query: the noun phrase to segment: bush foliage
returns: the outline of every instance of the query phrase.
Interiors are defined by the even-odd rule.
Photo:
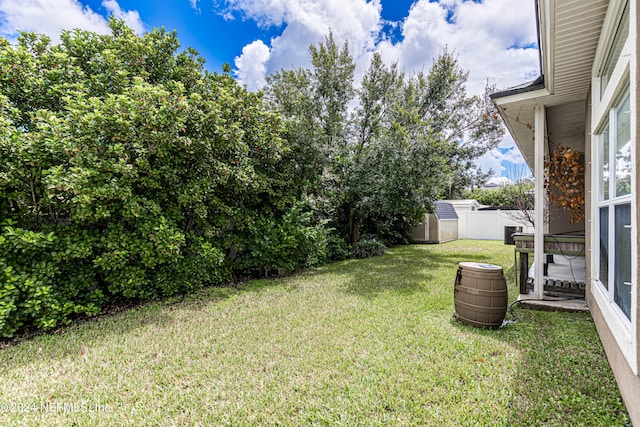
[[[178,52],[177,35],[158,29],[139,37],[120,21],[112,20],[112,35],[103,36],[83,31],[63,32],[60,45],[51,45],[44,35],[23,34],[15,46],[0,40],[0,195],[1,232],[0,243],[0,336],[10,336],[23,325],[47,329],[65,323],[77,315],[97,314],[106,301],[122,298],[145,298],[169,295],[228,280],[235,273],[253,269],[289,271],[323,261],[322,230],[312,226],[297,203],[282,160],[287,151],[280,115],[266,111],[258,94],[249,93],[229,75],[204,72],[202,59],[193,51]],[[236,249],[236,262],[230,262],[229,252]]]
[[[501,138],[501,127],[487,99],[465,96],[466,75],[446,51],[428,74],[405,77],[395,66],[386,67],[377,54],[357,91],[353,83],[355,64],[346,46],[340,50],[331,36],[310,51],[314,70],[276,73],[264,93],[250,93],[230,75],[228,66],[222,74],[206,72],[203,59],[193,49],[180,50],[177,35],[158,28],[139,37],[120,20],[110,20],[111,35],[102,35],[80,30],[62,32],[60,45],[52,45],[46,36],[23,32],[14,45],[0,37],[0,222],[0,336],[11,337],[21,328],[51,329],[67,323],[77,316],[96,314],[113,301],[167,296],[225,282],[237,276],[284,274],[331,260],[384,254],[384,242],[402,242],[411,223],[422,216],[428,204],[440,194],[449,176],[466,172],[471,159],[489,149]],[[360,242],[360,232],[378,238]],[[472,140],[459,144],[463,135],[470,135]]]
[[[533,189],[533,183],[524,181],[514,184],[506,185],[501,187],[488,189],[479,188],[472,190],[463,191],[462,197],[468,199],[475,199],[482,205],[497,207],[502,207],[519,208],[524,205],[532,209],[533,197],[531,193]]]
[[[386,252],[387,248],[383,243],[373,238],[369,239],[363,239],[358,241],[353,247],[351,251],[351,257],[358,259],[367,258],[382,255]]]

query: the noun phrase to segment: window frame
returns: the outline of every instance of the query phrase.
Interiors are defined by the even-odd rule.
[[[604,24],[592,71],[591,122],[592,171],[591,176],[591,216],[590,233],[593,237],[590,242],[591,260],[591,295],[599,307],[605,320],[621,350],[635,374],[639,371],[637,344],[638,312],[636,291],[638,293],[637,272],[637,262],[631,264],[631,300],[630,319],[614,300],[615,286],[614,280],[615,260],[615,206],[631,204],[631,259],[637,259],[637,245],[635,237],[637,232],[636,216],[637,194],[636,173],[631,174],[631,193],[617,197],[615,185],[617,141],[616,116],[617,108],[622,105],[628,89],[629,96],[631,155],[632,164],[636,165],[636,147],[637,143],[636,126],[637,110],[635,93],[636,89],[636,76],[635,37],[637,25],[635,18],[637,5],[635,1],[628,1],[628,7],[626,2],[612,2]],[[629,34],[605,87],[601,88],[602,81],[601,76],[626,6],[629,14]],[[608,208],[608,287],[600,281],[600,210],[603,206]],[[603,180],[602,155],[607,156],[609,172],[608,189],[608,199],[603,198]],[[608,153],[601,153],[601,134],[608,127],[609,133],[609,142]]]
[[[615,310],[626,328],[631,332],[632,326],[632,319],[625,314],[615,301],[615,264],[616,250],[615,211],[617,206],[629,204],[633,205],[633,190],[628,194],[617,196],[616,191],[616,173],[617,167],[616,163],[617,141],[617,114],[625,98],[631,95],[629,80],[621,80],[619,84],[617,96],[613,105],[601,119],[599,131],[596,135],[596,160],[597,169],[594,174],[597,184],[595,193],[595,212],[593,216],[599,243],[600,230],[600,209],[606,207],[608,211],[608,282],[606,286],[600,279],[600,247],[598,243],[594,253],[594,258],[598,261],[594,270],[594,277],[602,292],[606,294],[609,302],[613,304]],[[604,192],[602,174],[600,167],[603,163],[603,157],[605,155],[609,169],[608,188],[608,198],[601,197]],[[608,128],[608,153],[602,153],[599,147],[602,143],[604,128]]]

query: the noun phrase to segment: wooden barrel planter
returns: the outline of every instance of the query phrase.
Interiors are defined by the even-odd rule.
[[[472,262],[460,262],[456,276],[454,288],[455,317],[464,323],[477,327],[495,329],[501,326],[506,314],[508,299],[507,286],[502,268],[496,265]]]

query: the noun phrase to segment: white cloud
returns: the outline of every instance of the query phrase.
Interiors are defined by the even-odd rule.
[[[486,0],[482,3],[459,0],[449,0],[436,3],[425,0],[418,0],[411,8],[409,14],[401,26],[404,39],[395,45],[384,43],[379,46],[384,58],[397,59],[400,66],[409,71],[428,70],[433,60],[445,47],[456,54],[462,67],[470,73],[467,88],[470,93],[475,94],[481,93],[486,83],[495,84],[501,87],[511,86],[526,81],[532,74],[537,75],[539,67],[537,49],[524,49],[536,43],[535,15],[532,0],[529,8],[514,4],[513,0]]]
[[[262,87],[266,82],[265,78],[266,64],[270,56],[270,49],[260,39],[245,46],[242,51],[242,54],[234,59],[237,70],[238,80],[240,84],[246,85],[249,90],[256,90]]]
[[[531,174],[523,157],[510,134],[507,133],[496,149],[489,152],[475,160],[475,165],[486,172],[491,168],[494,172],[494,176],[506,176],[515,181]],[[508,163],[510,167],[507,170]]]
[[[406,18],[394,25],[399,25],[404,40],[395,43],[381,32],[384,22],[381,17],[382,6],[379,0],[226,0],[227,9],[222,12],[228,16],[234,13],[246,19],[251,19],[263,27],[285,25],[281,34],[269,41],[271,53],[264,72],[271,73],[280,69],[309,65],[308,46],[320,42],[330,29],[339,43],[348,40],[358,67],[358,74],[365,70],[372,51],[378,51],[387,63],[397,61],[406,72],[428,70],[434,59],[446,48],[457,55],[462,68],[469,71],[468,92],[474,94],[481,93],[488,82],[502,88],[521,83],[538,74],[538,51],[530,47],[536,43],[534,3],[526,7],[511,0],[486,0],[481,3],[462,0],[442,0],[438,2],[418,0],[413,4]]]
[[[494,173],[494,176],[498,176],[505,172],[506,172],[506,168],[501,164],[504,159],[501,151],[497,150],[493,150],[476,159],[475,164],[478,168],[481,168],[483,172],[487,172],[491,169]]]
[[[31,31],[48,35],[55,41],[59,40],[60,31],[64,28],[69,29],[77,28],[84,29],[90,29],[99,33],[106,33],[110,31],[103,17],[87,7],[83,7],[77,0],[0,0],[0,32],[4,37],[11,38],[17,37],[17,31]]]
[[[340,45],[348,39],[350,48],[359,65],[365,61],[357,61],[374,48],[382,25],[380,0],[226,0],[228,8],[224,13],[227,17],[231,12],[240,13],[243,17],[255,20],[261,26],[277,26],[287,23],[282,33],[270,41],[271,55],[266,65],[265,72],[271,73],[282,68],[289,68],[309,65],[308,47],[321,41],[328,32],[332,31],[336,40]]]
[[[48,35],[54,43],[59,42],[59,37],[62,30],[83,29],[102,34],[110,33],[107,21],[103,16],[76,0],[0,0],[0,35],[11,40],[16,38],[18,31],[29,31]],[[105,0],[102,5],[110,12],[123,20],[138,32],[142,32],[144,27],[136,11],[123,11],[115,0]]]
[[[106,8],[108,12],[116,18],[120,19],[124,21],[126,25],[133,29],[135,33],[140,34],[144,33],[144,25],[139,15],[138,11],[133,10],[124,12],[116,0],[103,0],[102,5]]]
[[[433,60],[447,44],[451,31],[446,20],[446,10],[437,3],[433,3],[426,1],[417,1],[411,8],[408,16],[401,26],[403,41],[397,44],[396,49],[398,56],[399,65],[409,71],[428,70]]]

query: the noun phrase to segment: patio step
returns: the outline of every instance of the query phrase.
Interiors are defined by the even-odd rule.
[[[543,300],[534,299],[532,295],[527,295],[521,294],[518,298],[519,305],[524,308],[526,308],[543,311],[577,312],[588,312],[589,309],[584,298],[566,298],[549,296],[545,296]]]

